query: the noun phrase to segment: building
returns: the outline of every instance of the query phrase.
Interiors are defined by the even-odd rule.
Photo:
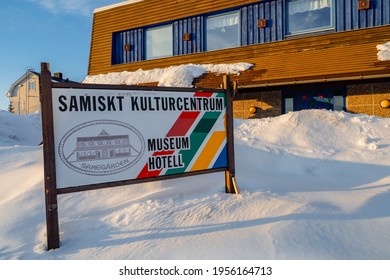
[[[94,15],[88,75],[93,75],[142,69],[146,70],[190,63],[210,64],[245,62],[253,64],[252,68],[232,77],[238,88],[234,102],[234,113],[236,117],[243,118],[276,116],[287,112],[314,108],[338,110],[390,117],[389,101],[390,97],[390,61],[379,61],[377,46],[390,41],[390,1],[386,0],[236,0],[227,1],[205,0],[132,0],[94,10]],[[209,73],[193,81],[195,87],[220,87],[222,76]]]
[[[98,136],[90,137],[77,137],[77,146],[72,155],[75,154],[75,158],[70,160],[79,161],[102,160],[102,159],[119,158],[128,157],[132,156],[132,147],[130,144],[129,135],[118,135],[110,136],[107,132],[103,130]]]
[[[15,82],[13,83],[7,93],[7,97],[9,97],[10,104],[10,108],[13,108],[12,112],[19,114],[28,114],[38,112],[40,111],[39,88],[39,80],[40,74],[30,69],[22,76]],[[55,82],[69,82],[69,79],[63,79],[62,73],[54,73],[52,79]]]

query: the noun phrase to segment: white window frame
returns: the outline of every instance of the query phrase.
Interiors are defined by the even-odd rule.
[[[230,11],[228,12],[211,15],[205,18],[205,26],[206,24],[205,31],[205,39],[206,43],[205,45],[206,51],[211,51],[224,49],[231,48],[240,47],[241,45],[241,21],[240,10],[233,10],[235,11]],[[232,14],[236,14],[238,19],[237,26],[238,24],[237,41],[237,45],[225,47],[215,48],[210,49],[208,41],[209,32],[208,34],[208,28],[210,24],[209,20],[212,20],[221,17],[230,15],[234,15]]]
[[[34,81],[28,81],[28,90],[35,90],[36,88],[36,82]]]
[[[173,56],[173,28],[172,24],[163,25],[146,29],[145,32],[145,56],[146,60],[172,56]],[[156,52],[158,45],[156,41],[161,41],[162,45],[167,45],[160,54],[159,51]],[[169,34],[169,37],[166,36],[166,32],[163,32],[166,28]],[[157,35],[159,36],[154,38],[149,35]]]

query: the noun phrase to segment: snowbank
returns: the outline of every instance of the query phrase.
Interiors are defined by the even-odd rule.
[[[41,117],[40,113],[36,113],[28,115],[21,115],[13,114],[3,110],[0,110],[0,146],[8,146],[19,145],[23,146],[27,145],[32,146],[37,145],[41,142],[42,138],[41,129],[41,123],[40,121]]]
[[[158,86],[179,87],[193,87],[192,83],[194,79],[208,72],[220,74],[238,74],[243,71],[247,70],[253,65],[248,63],[236,63],[234,64],[188,64],[177,66],[173,66],[161,69],[161,68],[145,71],[141,69],[134,72],[122,71],[124,72],[115,72],[106,74],[92,75],[86,77],[83,83],[110,84],[118,84],[135,85],[143,83],[158,82]]]
[[[46,252],[45,218],[43,184],[42,147],[35,146],[35,141],[27,142],[25,132],[29,131],[30,139],[40,139],[39,122],[36,116],[21,116],[0,112],[0,259],[118,259],[122,260],[143,259],[309,259],[390,259],[390,119],[339,112],[310,110],[291,113],[274,118],[247,120],[235,120],[235,145],[237,181],[242,193],[238,195],[225,194],[223,173],[64,195],[58,197],[61,249]],[[9,140],[9,134],[24,141]],[[24,143],[32,146],[15,146],[15,143]],[[19,129],[11,133],[14,125]]]

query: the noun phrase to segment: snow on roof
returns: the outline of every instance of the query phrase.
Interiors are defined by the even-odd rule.
[[[139,2],[141,2],[144,0],[129,0],[114,4],[113,4],[98,8],[95,9],[94,12],[95,13],[107,10],[118,7],[122,6]]]
[[[238,74],[243,71],[247,70],[253,66],[253,64],[240,62],[241,63],[227,64],[185,64],[177,66],[172,66],[164,69],[159,68],[145,71],[141,69],[133,72],[124,71],[122,72],[115,72],[106,74],[92,75],[86,77],[83,83],[112,84],[118,84],[135,85],[143,83],[158,82],[158,86],[177,87],[191,87],[194,79],[208,72],[220,74]]]
[[[378,60],[382,61],[386,61],[390,60],[390,42],[386,42],[388,43],[382,44],[377,45],[377,49],[378,51],[377,56],[378,54]]]

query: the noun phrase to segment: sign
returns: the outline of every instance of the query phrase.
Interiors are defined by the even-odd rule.
[[[40,96],[41,101],[44,163],[44,178],[48,250],[59,248],[58,195],[75,192],[177,178],[193,175],[225,171],[225,190],[229,193],[238,193],[235,176],[232,105],[232,89],[229,78],[225,77],[226,90],[148,87],[140,87],[117,85],[97,85],[73,83],[62,83],[52,82],[48,63],[41,63]]]
[[[226,103],[226,95],[224,91],[199,91],[187,92],[152,90],[136,90],[52,88],[52,97],[57,188],[63,188],[102,183],[154,177],[227,167]]]

